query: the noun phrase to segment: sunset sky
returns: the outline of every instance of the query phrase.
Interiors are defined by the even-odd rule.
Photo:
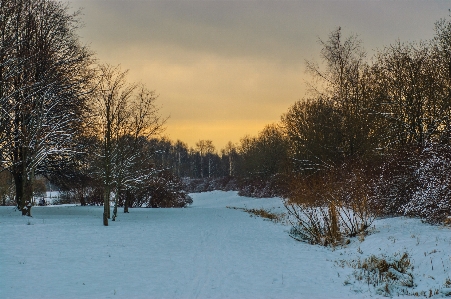
[[[267,124],[278,122],[281,116],[293,103],[306,95],[309,79],[305,71],[305,60],[318,61],[320,48],[318,38],[327,39],[329,32],[341,26],[345,36],[358,33],[370,58],[373,52],[396,41],[418,41],[431,38],[434,33],[434,22],[449,15],[450,1],[360,1],[210,0],[70,0],[71,8],[82,7],[84,27],[79,32],[83,43],[90,45],[100,63],[121,64],[122,68],[130,70],[129,81],[143,82],[158,94],[162,116],[170,116],[164,135],[175,141],[179,138],[193,148],[199,139],[211,139],[219,151],[229,141],[236,143],[245,135],[255,135]]]

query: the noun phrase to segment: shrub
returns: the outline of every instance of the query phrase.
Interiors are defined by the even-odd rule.
[[[374,220],[374,215],[362,207],[359,210],[355,211],[337,202],[332,201],[326,206],[321,206],[317,207],[304,204],[285,204],[289,216],[288,220],[292,226],[290,232],[290,236],[297,240],[307,242],[311,244],[319,244],[325,246],[334,246],[342,244],[346,242],[345,237],[354,237],[360,234],[365,234]]]
[[[215,190],[230,191],[236,191],[239,189],[238,184],[238,179],[231,177],[222,177],[218,178],[202,178],[204,179],[198,178],[194,179],[190,178],[183,178],[182,181],[185,186],[185,190],[190,193],[194,193],[207,192]]]
[[[292,226],[290,233],[291,237],[299,241],[304,241],[313,244],[319,244],[324,246],[335,245],[342,242],[342,234],[341,234],[338,222],[338,216],[335,208],[332,203],[329,208],[323,207],[311,207],[304,205],[286,205],[289,217],[288,220]]]
[[[401,207],[409,202],[417,187],[417,182],[414,174],[418,163],[418,149],[409,148],[391,153],[386,156],[384,161],[379,167],[379,171],[374,176],[370,184],[373,191],[370,200],[373,207],[382,215],[389,215],[394,216],[402,214]]]
[[[370,175],[363,169],[353,164],[348,164],[341,167],[296,181],[289,198],[285,202],[292,228],[290,234],[293,238],[313,244],[330,245],[334,246],[343,243],[346,237],[353,237],[366,232],[374,220],[376,214],[369,199],[372,195],[372,190],[369,181]]]
[[[127,192],[129,202],[132,207],[144,207],[161,208],[184,207],[193,202],[192,199],[185,190],[185,186],[180,179],[169,171],[160,171],[157,175],[151,178],[150,181],[146,182],[144,186],[140,186],[131,191]]]
[[[79,203],[78,197],[77,196],[76,191],[60,191],[58,196],[59,197],[50,199],[47,203],[49,204],[56,205],[71,204],[75,204]]]
[[[421,217],[430,223],[444,223],[451,214],[451,178],[449,174],[451,171],[451,148],[448,146],[430,146],[421,151],[420,159],[418,166],[414,174],[417,183],[417,187],[408,202],[401,206],[399,210],[405,215]]]
[[[451,214],[451,178],[448,176],[451,171],[451,147],[448,145],[439,145],[429,145],[424,148],[408,149],[391,154],[382,165],[380,173],[373,180],[372,184],[373,192],[370,198],[372,207],[378,207],[378,210],[384,215],[404,215],[412,217],[419,217],[430,223],[445,223]]]

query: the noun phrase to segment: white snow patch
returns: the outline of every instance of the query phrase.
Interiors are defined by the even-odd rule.
[[[355,239],[345,248],[330,249],[298,242],[288,236],[288,226],[253,217],[241,210],[226,207],[257,209],[262,208],[284,212],[283,201],[277,198],[259,199],[239,197],[236,192],[214,192],[191,194],[195,203],[187,209],[131,209],[129,214],[120,213],[118,218],[107,227],[102,226],[103,207],[59,206],[33,208],[33,218],[23,217],[11,207],[0,207],[0,298],[379,298],[374,287],[352,279],[353,268],[339,266],[338,261],[362,258],[372,255],[392,255],[399,252],[408,252],[413,264],[414,291],[441,290],[439,296],[446,296],[445,280],[451,276],[451,236],[449,228],[423,224],[417,219],[399,218],[381,219],[374,222],[376,231],[361,242]]]

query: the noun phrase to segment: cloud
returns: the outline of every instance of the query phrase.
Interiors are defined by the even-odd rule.
[[[398,1],[250,0],[72,0],[71,5],[76,8],[80,6],[85,7],[83,19],[86,25],[79,33],[96,53],[100,61],[119,65],[130,70],[130,80],[143,82],[159,94],[163,115],[171,115],[167,132],[174,139],[191,140],[211,138],[226,138],[237,142],[239,127],[245,135],[247,128],[256,133],[256,124],[260,123],[261,130],[267,124],[277,121],[290,105],[305,95],[306,89],[304,82],[309,80],[304,71],[304,60],[318,60],[320,48],[318,38],[327,39],[329,32],[339,26],[343,28],[345,34],[356,33],[362,38],[364,47],[370,51],[385,46],[399,38],[403,40],[414,40],[427,39],[433,36],[433,25],[439,18],[447,16],[449,1]]]
[[[130,73],[133,79],[145,78],[151,88],[155,87],[160,95],[160,100],[163,105],[163,112],[171,115],[170,124],[179,120],[200,123],[206,121],[217,121],[228,123],[243,120],[259,121],[261,126],[269,119],[276,121],[288,107],[305,93],[305,86],[303,80],[304,71],[301,66],[297,69],[284,67],[273,62],[260,59],[249,60],[240,58],[228,58],[204,55],[193,53],[178,53],[166,54],[170,57],[175,56],[182,60],[190,60],[185,63],[174,63],[168,56],[160,57],[158,53],[163,52],[167,53],[171,50],[157,49],[152,49],[156,52],[145,53],[154,58],[135,62]],[[134,49],[129,55],[140,57],[144,56],[139,49]],[[179,58],[185,54],[185,59]]]
[[[380,41],[392,42],[397,38],[421,37],[432,32],[434,21],[439,17],[447,17],[448,4],[444,1],[318,1],[275,0],[269,1],[250,0],[246,1],[172,0],[125,1],[111,0],[73,0],[73,5],[85,6],[86,21],[89,26],[85,29],[86,34],[96,38],[96,43],[112,45],[133,43],[148,47],[158,44],[169,45],[191,51],[206,53],[214,53],[219,56],[259,57],[286,62],[291,62],[304,52],[314,50],[317,37],[326,37],[328,32],[339,26],[363,36],[372,45],[375,41],[381,47]]]

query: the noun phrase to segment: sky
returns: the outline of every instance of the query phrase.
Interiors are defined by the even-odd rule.
[[[397,41],[417,41],[431,39],[434,34],[434,23],[441,18],[448,18],[451,1],[406,1],[368,0],[363,1],[328,0],[305,1],[297,0],[70,0],[69,5],[74,9],[83,8],[82,20],[84,25],[79,31],[82,43],[89,45],[100,63],[120,64],[123,70],[129,69],[129,82],[141,82],[159,95],[158,103],[162,117],[169,117],[164,135],[173,141],[181,140],[193,148],[198,140],[212,140],[217,150],[223,149],[229,140],[236,144],[246,135],[255,136],[268,124],[279,122],[281,116],[293,103],[306,97],[311,79],[306,72],[306,60],[320,62],[320,50],[319,39],[326,40],[330,32],[340,26],[344,35],[358,34],[370,59],[374,52]]]

